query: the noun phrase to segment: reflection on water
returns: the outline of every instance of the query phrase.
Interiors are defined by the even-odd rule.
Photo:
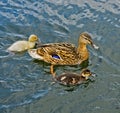
[[[105,112],[113,113],[114,112],[118,113],[120,110],[120,71],[119,55],[120,56],[119,50],[120,40],[120,21],[119,17],[120,11],[120,1],[118,0],[115,1],[111,0],[91,0],[87,1],[77,0],[73,1],[73,0],[66,1],[62,0],[54,1],[56,0],[47,1],[49,0],[24,0],[1,0],[0,3],[0,68],[0,113],[15,113],[22,112],[27,113],[34,112],[32,113],[51,112],[59,112],[63,113],[72,112],[98,113]],[[6,52],[6,48],[10,46],[14,42],[18,40],[26,40],[30,34],[36,34],[40,38],[43,43],[56,42],[69,42],[73,43],[77,45],[78,37],[80,33],[86,31],[91,34],[93,39],[98,46],[99,44],[100,50],[97,51],[88,46],[90,53],[90,59],[88,68],[96,73],[97,75],[94,82],[87,84],[85,88],[83,85],[73,88],[73,91],[66,91],[66,87],[61,86],[58,84],[52,84],[52,80],[51,76],[49,72],[49,64],[39,61],[34,60],[25,52],[20,54],[12,55]],[[56,66],[55,69],[58,74],[68,71],[79,73],[81,68],[80,66]],[[84,64],[85,67],[88,64]]]

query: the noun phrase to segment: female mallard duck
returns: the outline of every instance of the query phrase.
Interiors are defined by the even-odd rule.
[[[24,40],[20,41],[18,41],[12,44],[7,50],[11,52],[21,52],[35,47],[35,46],[38,41],[38,37],[35,35],[30,35],[29,39],[27,40],[29,41]]]
[[[78,47],[76,48],[73,44],[69,43],[52,43],[40,45],[37,49],[32,49],[28,50],[28,52],[30,55],[32,57],[36,59],[42,60],[46,62],[51,64],[51,66],[50,71],[53,76],[55,76],[55,74],[53,70],[53,66],[56,65],[74,65],[81,64],[81,63],[89,58],[89,53],[86,46],[87,46],[87,44],[93,45],[92,46],[96,49],[98,49],[98,47],[94,44],[90,35],[84,32],[85,33],[81,33],[79,39],[78,43]]]
[[[82,84],[83,83],[87,80],[88,80],[89,77],[93,75],[90,70],[86,69],[83,69],[81,73],[80,74],[72,73],[65,73],[59,76],[55,77],[54,78],[55,81],[63,85],[69,86]]]

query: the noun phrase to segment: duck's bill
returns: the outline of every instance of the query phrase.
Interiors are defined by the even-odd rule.
[[[98,76],[96,74],[92,72],[92,76],[94,77]]]
[[[35,43],[35,48],[38,48],[43,44],[39,41]]]
[[[94,49],[99,49],[99,47],[97,45],[93,44],[92,45]]]
[[[95,49],[99,49],[99,47],[92,42],[91,41],[91,46]]]
[[[90,41],[91,46],[95,49],[99,49],[99,47],[92,41]]]

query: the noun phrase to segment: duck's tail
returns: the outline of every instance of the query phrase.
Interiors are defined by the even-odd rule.
[[[43,60],[43,57],[41,56],[37,53],[37,49],[29,49],[28,52],[31,57],[35,59],[42,60]]]

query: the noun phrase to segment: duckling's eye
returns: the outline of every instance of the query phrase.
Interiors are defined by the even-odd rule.
[[[35,40],[37,40],[37,37],[34,37]]]
[[[90,70],[86,70],[87,73],[90,73]]]

